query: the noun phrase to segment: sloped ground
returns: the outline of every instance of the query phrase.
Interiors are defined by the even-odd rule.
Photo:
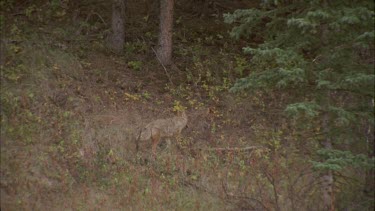
[[[75,26],[67,26],[39,28],[26,24],[9,34],[14,40],[8,39],[6,64],[2,70],[1,81],[1,162],[0,181],[2,210],[230,210],[319,210],[319,187],[318,174],[312,170],[308,159],[316,147],[307,134],[299,134],[292,123],[286,121],[282,113],[288,94],[276,93],[231,94],[228,90],[236,78],[252,70],[243,61],[248,58],[235,55],[243,46],[229,40],[220,18],[204,15],[189,16],[177,13],[184,25],[176,23],[175,46],[175,66],[168,70],[173,84],[155,58],[151,48],[156,37],[147,37],[143,30],[157,20],[152,20],[144,25],[131,25],[128,42],[122,56],[108,52],[100,39],[79,39],[72,41],[68,35],[62,33],[76,30]],[[181,105],[187,108],[188,127],[183,130],[181,137],[175,139],[171,149],[167,149],[163,143],[159,146],[156,160],[149,159],[151,143],[142,142],[140,151],[136,153],[135,146],[140,128],[152,120],[174,116],[173,109],[181,109]],[[206,22],[207,27],[199,27]]]
[[[9,52],[15,58],[9,59],[2,78],[2,106],[1,177],[1,207],[6,210],[31,209],[117,209],[123,207],[137,209],[147,209],[156,205],[162,208],[194,205],[185,205],[182,197],[191,198],[200,201],[201,197],[216,198],[204,193],[197,193],[187,186],[189,191],[185,191],[185,185],[173,184],[173,188],[165,186],[166,180],[156,163],[148,163],[150,143],[142,143],[143,158],[137,158],[135,143],[140,127],[155,119],[173,116],[172,108],[175,100],[179,100],[188,106],[189,123],[177,151],[170,153],[162,147],[159,150],[163,167],[175,166],[173,171],[169,169],[166,173],[174,183],[181,183],[180,177],[188,178],[186,165],[192,165],[191,149],[206,146],[215,139],[210,130],[215,116],[207,106],[193,99],[191,108],[184,99],[165,89],[166,79],[162,69],[155,66],[153,71],[136,72],[128,68],[123,59],[110,54],[90,52],[85,59],[80,59],[70,52],[38,42],[25,40],[18,45],[20,52]],[[180,201],[169,200],[169,197],[178,197]],[[176,176],[170,174],[174,171],[180,172]],[[217,207],[208,203],[202,206]],[[161,203],[155,194],[165,202]]]
[[[274,149],[280,137],[277,129],[282,119],[267,112],[262,96],[237,97],[226,93],[226,88],[209,81],[211,76],[206,75],[204,81],[185,82],[186,72],[177,69],[172,78],[179,86],[170,84],[161,67],[154,61],[140,70],[132,70],[126,62],[127,57],[119,57],[103,51],[90,51],[82,58],[75,56],[74,51],[64,50],[42,42],[24,40],[18,45],[20,51],[9,53],[15,57],[10,59],[2,79],[1,197],[1,207],[6,210],[33,209],[42,210],[81,209],[85,210],[100,209],[104,210],[123,209],[139,210],[162,209],[226,210],[239,208],[261,210],[273,205],[271,193],[261,191],[268,182],[258,175],[278,168],[277,154],[270,158],[276,163],[271,165],[261,157],[269,156],[270,149]],[[152,120],[174,116],[172,110],[177,101],[187,108],[189,122],[181,137],[175,140],[172,149],[166,149],[163,144],[159,147],[157,159],[153,162],[150,158],[151,143],[141,143],[140,152],[136,153],[135,146],[140,128]],[[190,71],[191,76],[205,73],[201,65],[208,69],[210,64],[195,62],[198,72]],[[244,151],[227,151],[223,147],[238,148],[255,147]],[[272,144],[267,149],[263,143]],[[270,206],[260,200],[270,201]],[[268,106],[278,107],[270,102]],[[269,142],[271,136],[274,140]]]
[[[136,210],[157,207],[161,209],[174,209],[179,207],[187,209],[207,209],[216,210],[228,206],[221,198],[225,196],[216,173],[229,170],[221,167],[220,155],[206,150],[212,147],[234,146],[239,147],[253,145],[251,125],[257,120],[239,104],[233,103],[237,98],[218,94],[223,89],[217,85],[207,86],[205,91],[197,83],[190,85],[184,81],[184,71],[178,70],[173,79],[178,86],[169,84],[163,69],[155,61],[140,70],[130,69],[125,57],[119,57],[103,51],[90,51],[81,58],[76,56],[74,51],[63,49],[50,42],[45,43],[39,40],[51,40],[50,35],[36,34],[37,39],[25,39],[15,44],[8,44],[8,49],[19,48],[16,52],[10,52],[2,77],[2,130],[1,153],[1,207],[6,210],[31,209],[113,209],[128,208]],[[170,151],[162,145],[158,150],[159,154],[157,161],[153,162],[149,159],[151,143],[142,143],[140,153],[135,152],[135,142],[139,133],[139,128],[152,120],[174,116],[172,110],[176,100],[186,107],[189,119],[188,126]]]

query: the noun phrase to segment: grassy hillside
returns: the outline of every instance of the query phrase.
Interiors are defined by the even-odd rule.
[[[153,51],[157,38],[157,11],[152,5],[146,8],[147,2],[139,3],[130,1],[127,24],[127,45],[120,56],[107,49],[105,39],[110,21],[110,8],[107,4],[91,6],[77,6],[77,12],[60,7],[56,8],[42,1],[28,4],[19,4],[2,1],[8,9],[4,9],[2,17],[2,56],[4,60],[1,72],[1,183],[1,210],[225,210],[319,210],[319,172],[315,171],[309,161],[315,156],[316,142],[311,141],[310,135],[320,131],[313,127],[310,132],[300,134],[295,123],[288,121],[282,112],[289,93],[266,92],[233,94],[228,91],[238,77],[245,75],[251,70],[246,61],[247,57],[240,53],[245,44],[255,45],[260,41],[256,36],[249,44],[243,40],[233,42],[227,33],[230,28],[222,22],[222,13],[246,6],[251,7],[247,3],[237,4],[219,0],[220,5],[210,7],[208,14],[198,11],[199,3],[190,7],[182,2],[177,5],[174,39],[174,65],[166,70],[157,62]],[[164,143],[158,147],[156,160],[151,160],[151,142],[140,142],[140,151],[136,152],[136,142],[141,128],[151,121],[160,118],[172,117],[175,110],[181,110],[187,107],[188,127],[184,129],[181,136],[173,140],[172,149],[167,149]],[[343,176],[342,202],[372,205],[373,198],[362,192],[361,181],[346,181]],[[360,177],[364,172],[348,170],[348,175]]]

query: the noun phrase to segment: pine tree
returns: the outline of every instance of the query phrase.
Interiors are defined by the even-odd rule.
[[[252,55],[251,64],[253,71],[245,78],[239,79],[231,90],[234,92],[244,90],[282,89],[287,91],[297,100],[292,102],[285,108],[285,112],[293,118],[299,119],[305,124],[313,124],[318,122],[317,127],[322,128],[322,134],[314,138],[321,144],[321,149],[317,153],[322,156],[322,160],[314,162],[316,168],[323,172],[322,181],[322,195],[325,211],[334,209],[333,189],[334,181],[334,172],[342,170],[346,166],[357,164],[363,168],[368,168],[370,181],[373,180],[374,132],[374,1],[361,1],[338,0],[329,1],[321,0],[314,0],[278,1],[265,1],[262,9],[237,10],[232,14],[225,14],[226,23],[236,24],[231,33],[234,38],[248,37],[253,34],[264,38],[264,42],[255,48],[247,47],[243,49],[244,53]],[[364,147],[359,150],[341,151],[339,145],[349,142]]]

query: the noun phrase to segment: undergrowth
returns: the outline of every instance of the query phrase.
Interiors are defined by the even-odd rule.
[[[76,25],[59,22],[57,26],[43,25],[42,31],[27,20],[9,24],[7,40],[7,60],[1,71],[1,208],[14,210],[27,209],[43,210],[47,209],[110,210],[122,209],[131,210],[313,210],[315,204],[319,204],[318,173],[313,170],[309,161],[317,147],[309,141],[309,134],[299,134],[295,128],[299,126],[286,121],[281,109],[288,94],[257,92],[250,96],[246,94],[233,95],[228,92],[236,77],[246,75],[251,69],[235,44],[224,39],[227,34],[200,29],[175,31],[176,40],[185,40],[178,43],[175,48],[175,67],[171,68],[169,77],[154,58],[151,48],[155,38],[152,34],[154,28],[142,21],[141,27],[129,26],[134,28],[122,55],[115,55],[106,49],[101,33],[95,41],[68,41],[79,30],[79,40],[105,26],[98,23],[99,18],[92,22]],[[151,143],[143,143],[140,152],[136,152],[136,143],[140,128],[152,120],[173,116],[172,110],[177,111],[186,110],[189,118],[188,126],[174,143],[171,150],[159,145],[156,160],[151,159]],[[139,35],[141,29],[147,31],[144,36]],[[297,137],[307,138],[302,144]],[[177,24],[177,28],[185,26]]]

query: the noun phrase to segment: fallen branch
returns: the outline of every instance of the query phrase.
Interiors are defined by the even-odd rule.
[[[162,66],[163,67],[167,77],[168,77],[169,82],[173,85],[171,86],[174,86],[174,84],[171,79],[166,67],[164,66],[157,54],[157,53],[153,47],[151,47],[153,51],[155,54],[155,55],[159,62]]]
[[[202,149],[200,150],[211,151],[247,151],[256,149],[260,149],[261,148],[266,149],[265,147],[257,146],[251,146],[249,147],[245,147],[241,148],[237,147],[233,147],[217,148],[210,148]]]

